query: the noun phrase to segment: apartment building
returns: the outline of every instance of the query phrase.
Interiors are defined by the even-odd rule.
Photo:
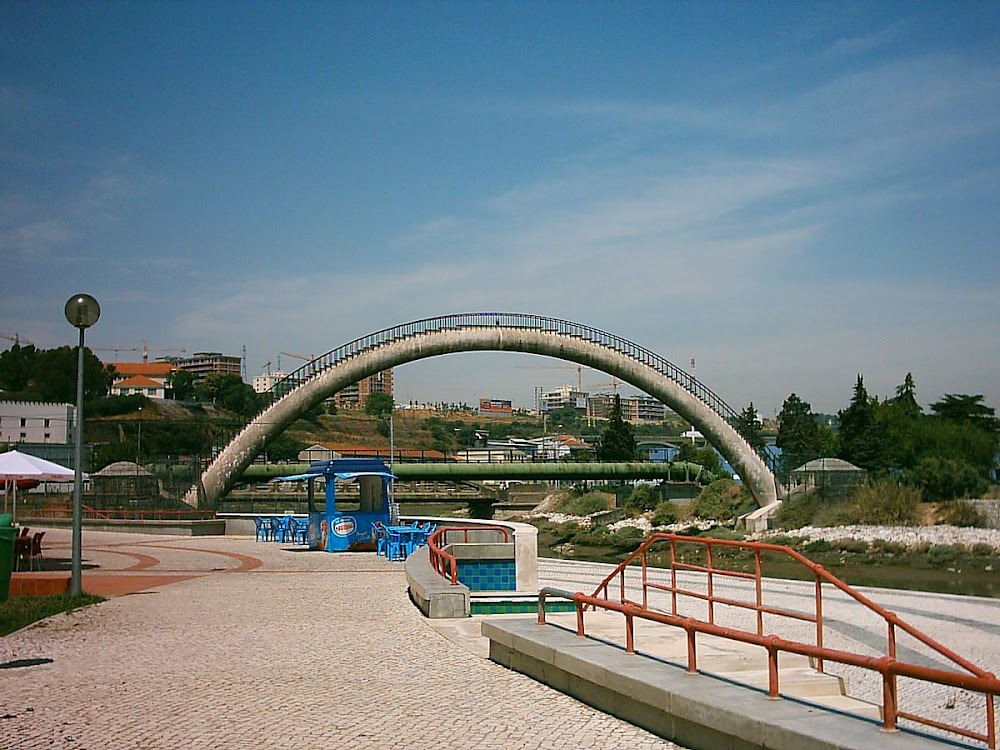
[[[0,443],[66,444],[72,441],[76,409],[74,405],[42,402],[0,401]]]

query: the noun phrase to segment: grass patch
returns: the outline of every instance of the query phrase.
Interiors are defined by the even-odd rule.
[[[60,595],[11,597],[5,602],[0,602],[0,636],[4,636],[33,623],[62,612],[70,611],[104,601],[103,597],[91,595],[75,596],[67,594]]]

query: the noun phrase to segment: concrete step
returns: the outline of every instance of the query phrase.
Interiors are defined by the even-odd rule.
[[[835,675],[817,672],[809,657],[781,652],[779,656],[779,689],[782,694],[838,710],[877,720],[881,719],[879,706],[848,696],[846,681]],[[698,672],[717,676],[764,691],[768,689],[768,668],[766,651],[760,647],[714,636],[700,634],[696,637]],[[636,620],[634,624],[634,644],[637,652],[683,666],[687,665],[687,640],[685,631],[679,628]],[[620,614],[607,612],[586,612],[585,619],[587,634],[623,647],[625,643],[624,617]],[[549,614],[546,620],[575,631],[575,614]]]

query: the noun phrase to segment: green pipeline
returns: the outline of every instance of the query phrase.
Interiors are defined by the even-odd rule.
[[[694,482],[706,485],[717,478],[700,465],[688,462],[663,463],[645,462],[610,463],[511,462],[495,463],[397,463],[392,471],[400,481],[458,480],[462,481],[511,480],[531,481],[554,480],[661,480],[669,482]],[[309,464],[253,464],[243,472],[244,481],[259,481],[309,472]]]

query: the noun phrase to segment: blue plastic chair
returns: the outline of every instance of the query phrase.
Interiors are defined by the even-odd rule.
[[[406,559],[407,555],[407,544],[402,535],[395,531],[391,528],[387,528],[387,556],[389,560],[396,561],[401,561]]]
[[[376,544],[376,552],[378,556],[388,557],[388,533],[386,527],[379,521],[372,523],[372,530],[373,538]]]
[[[295,525],[294,532],[295,541],[300,544],[304,544],[308,543],[308,533],[309,523],[308,519],[292,519]]]
[[[270,535],[270,519],[259,516],[253,518],[255,525],[255,541],[269,541]]]
[[[272,517],[269,519],[270,525],[270,541],[275,542],[284,542],[284,529],[282,519],[279,517]]]

